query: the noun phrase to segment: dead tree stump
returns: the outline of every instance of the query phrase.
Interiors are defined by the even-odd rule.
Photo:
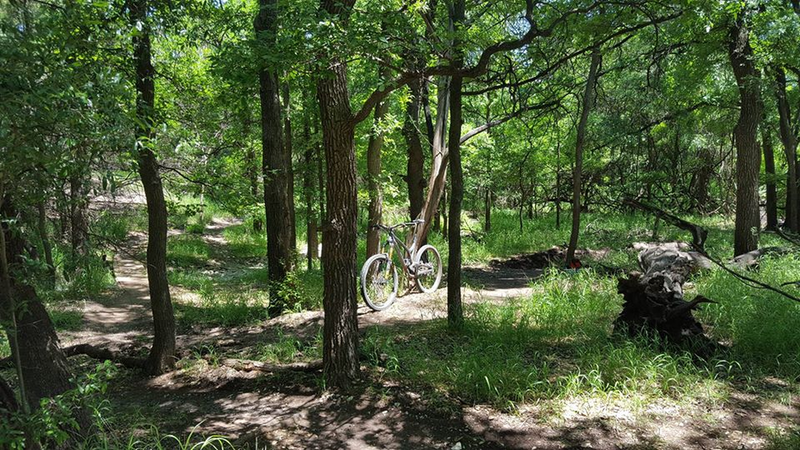
[[[687,340],[712,342],[705,337],[703,327],[693,316],[692,312],[699,304],[713,301],[701,296],[695,297],[691,302],[684,300],[683,284],[691,273],[706,265],[707,261],[699,254],[692,252],[684,252],[675,247],[649,247],[639,254],[640,265],[644,273],[632,272],[627,277],[618,279],[618,291],[624,298],[623,309],[614,324],[614,332],[624,332],[631,336],[654,332],[664,339],[679,344],[684,344]]]

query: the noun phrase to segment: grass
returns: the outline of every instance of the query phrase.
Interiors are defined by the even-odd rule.
[[[383,376],[436,390],[472,403],[489,403],[497,407],[513,409],[518,404],[588,395],[604,397],[613,396],[647,399],[666,397],[677,399],[707,391],[710,384],[714,394],[722,395],[723,388],[718,382],[720,375],[712,362],[699,364],[687,353],[665,351],[659,343],[646,339],[630,340],[611,334],[611,326],[620,306],[613,280],[585,271],[573,275],[552,271],[535,284],[535,295],[503,305],[481,303],[469,306],[463,328],[451,330],[444,321],[434,321],[408,327],[392,328],[376,327],[369,329],[362,350],[372,365],[384,367]]]
[[[206,265],[211,257],[211,251],[209,246],[201,236],[188,234],[171,236],[168,239],[168,247],[167,260],[169,265],[180,267],[198,267]]]
[[[224,230],[223,235],[226,240],[229,249],[232,255],[237,258],[265,258],[267,246],[266,237],[265,233],[260,233],[253,231],[252,222],[245,222],[245,223],[228,227]]]

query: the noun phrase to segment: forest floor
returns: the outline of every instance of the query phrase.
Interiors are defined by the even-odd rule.
[[[262,374],[238,371],[216,363],[222,357],[249,355],[249,349],[267,343],[280,343],[290,339],[300,350],[319,337],[323,318],[321,310],[288,314],[252,325],[228,327],[197,324],[179,329],[180,370],[150,379],[135,371],[124,370],[110,382],[109,395],[112,408],[135,421],[158,424],[161,433],[222,435],[248,448],[322,449],[493,448],[592,448],[747,449],[764,448],[772,431],[787,428],[800,421],[800,406],[794,396],[788,401],[776,401],[734,386],[726,400],[683,403],[664,401],[633,408],[620,399],[575,398],[562,401],[556,406],[550,401],[527,403],[510,410],[430,395],[426,390],[377,375],[365,366],[365,381],[349,395],[326,393],[319,375],[298,373]],[[142,354],[152,338],[145,266],[135,257],[143,251],[144,236],[133,233],[128,244],[130,251],[117,253],[114,260],[118,288],[106,297],[84,301],[82,330],[62,332],[63,345],[90,343]],[[466,281],[465,296],[466,303],[499,303],[531,295],[531,281],[542,275],[541,269],[506,268],[482,265],[463,269]],[[434,294],[405,294],[388,310],[374,313],[362,304],[358,311],[360,329],[365,335],[368,327],[391,327],[401,330],[409,326],[446,317],[446,288]],[[201,237],[212,249],[208,265],[218,271],[233,270],[244,263],[232,257],[223,230],[239,221],[214,219]],[[184,288],[172,288],[173,297],[190,301],[196,294]],[[780,379],[761,387],[778,393],[788,388]],[[413,328],[407,338],[413,340]]]

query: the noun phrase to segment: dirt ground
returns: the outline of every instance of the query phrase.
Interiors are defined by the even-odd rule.
[[[765,446],[765,431],[798,423],[799,402],[789,395],[787,402],[767,401],[746,392],[734,392],[726,402],[697,404],[689,410],[670,404],[651,404],[635,415],[614,401],[574,400],[564,404],[561,411],[553,411],[545,405],[528,405],[510,414],[485,405],[462,404],[454,399],[450,408],[427,404],[426,395],[386,381],[366,381],[350,395],[332,395],[320,388],[318,376],[303,374],[262,375],[221,367],[197,365],[152,379],[130,370],[109,388],[112,404],[126,411],[136,411],[162,425],[163,432],[178,433],[222,434],[241,444],[266,448],[295,449],[493,449],[498,448],[521,449],[756,449]],[[90,343],[135,352],[144,350],[151,339],[146,268],[127,253],[118,253],[114,259],[118,288],[115,294],[105,299],[88,301],[83,305],[84,325],[81,331],[62,333],[62,344]],[[236,349],[275,339],[276,330],[303,338],[316,335],[323,322],[321,311],[285,315],[257,326],[229,328],[195,328],[179,336],[178,344],[183,356],[203,344]],[[464,268],[466,302],[497,301],[531,294],[529,283],[542,273],[540,268],[514,268],[496,264],[489,267]],[[362,305],[359,309],[359,328],[414,323],[446,316],[446,289],[441,289],[432,295],[413,294],[402,297],[390,309],[377,313]],[[225,245],[220,233],[232,222],[213,222],[207,238],[214,245]],[[777,382],[771,388],[778,394],[786,387]],[[131,244],[140,246],[144,241],[138,236]]]

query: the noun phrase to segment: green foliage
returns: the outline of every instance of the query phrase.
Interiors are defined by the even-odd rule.
[[[201,291],[199,301],[175,301],[176,318],[180,326],[188,328],[196,324],[211,326],[239,326],[253,324],[269,318],[267,311],[268,297],[265,291],[256,290],[248,291],[209,290],[211,291]]]

